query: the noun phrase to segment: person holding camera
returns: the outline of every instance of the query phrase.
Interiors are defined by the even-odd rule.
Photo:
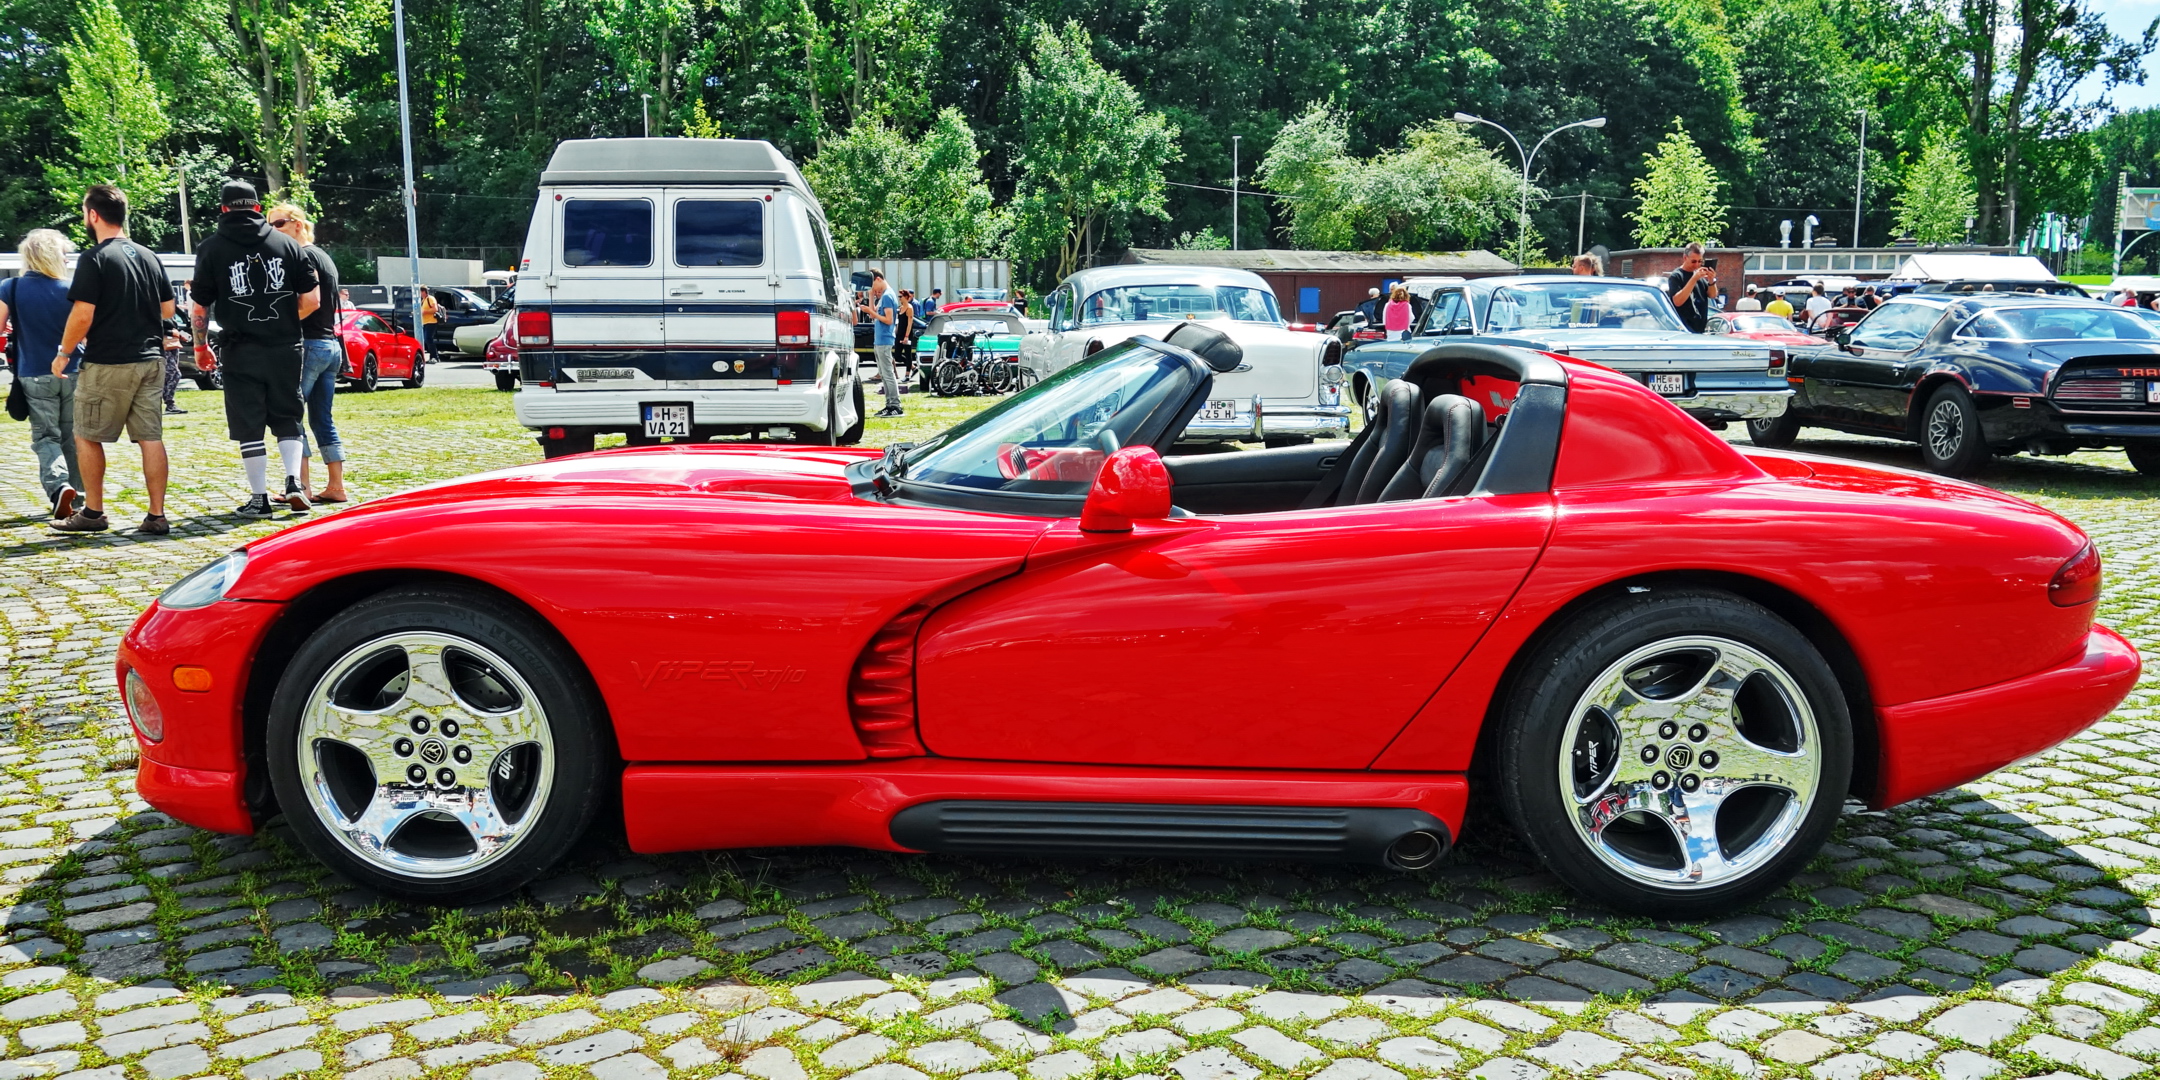
[[[1667,275],[1666,292],[1683,322],[1691,332],[1703,333],[1707,330],[1712,298],[1718,294],[1715,276],[1715,263],[1704,259],[1704,247],[1699,241],[1685,245],[1681,265]]]

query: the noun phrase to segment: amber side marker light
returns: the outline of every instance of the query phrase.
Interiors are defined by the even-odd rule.
[[[2057,606],[2072,607],[2096,601],[2101,593],[2102,583],[2102,562],[2094,546],[2088,541],[2084,547],[2058,570],[2049,584],[2049,599]]]
[[[174,668],[172,674],[173,685],[181,691],[199,693],[211,691],[213,684],[213,677],[209,670],[200,666],[182,665]]]

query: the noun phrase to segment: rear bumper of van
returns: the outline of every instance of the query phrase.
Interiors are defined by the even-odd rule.
[[[519,424],[536,430],[554,427],[629,432],[643,430],[643,405],[689,404],[694,427],[752,427],[786,425],[823,430],[828,422],[827,390],[813,382],[798,385],[755,390],[671,390],[650,384],[634,391],[560,390],[527,385],[514,396],[514,412]]]

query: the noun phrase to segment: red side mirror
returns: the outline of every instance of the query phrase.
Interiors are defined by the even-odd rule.
[[[1121,449],[1108,456],[1098,474],[1085,501],[1080,518],[1080,529],[1090,532],[1131,532],[1135,520],[1154,520],[1168,517],[1172,508],[1171,479],[1157,452],[1152,447],[1134,446]]]

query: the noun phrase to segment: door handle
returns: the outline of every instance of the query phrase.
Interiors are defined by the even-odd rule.
[[[694,285],[681,285],[671,290],[670,296],[682,297],[702,295],[702,288]]]

